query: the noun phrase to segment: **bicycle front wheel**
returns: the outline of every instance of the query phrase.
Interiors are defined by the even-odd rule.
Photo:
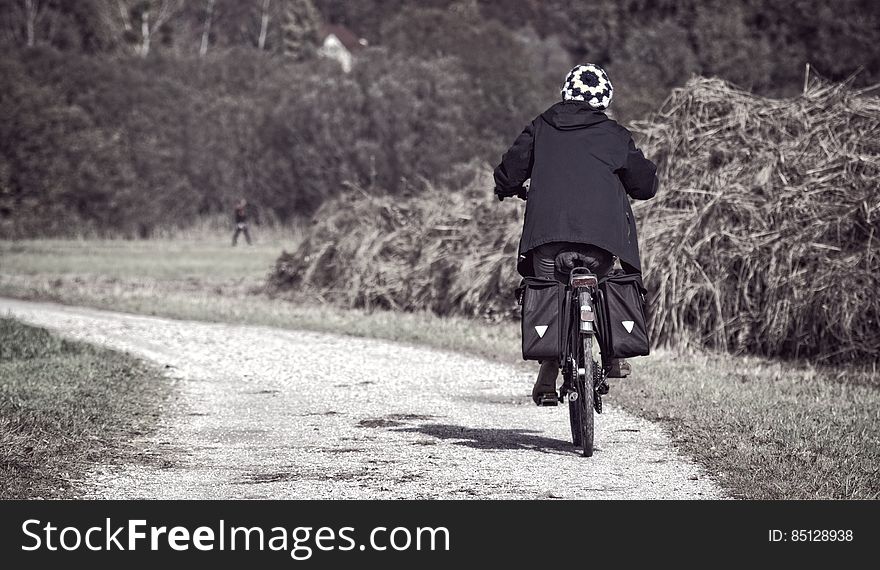
[[[582,351],[579,360],[579,367],[576,384],[578,394],[577,405],[578,403],[581,428],[581,446],[584,457],[592,457],[594,449],[594,403],[595,389],[594,382],[596,365],[592,356],[592,336],[583,334]],[[583,375],[579,374],[582,369]]]

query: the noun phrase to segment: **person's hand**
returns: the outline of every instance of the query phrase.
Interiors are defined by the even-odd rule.
[[[516,196],[526,201],[526,190],[522,187],[510,190],[507,190],[497,187],[494,190],[495,195],[498,197],[499,201],[503,201],[506,198]]]
[[[505,190],[499,187],[495,187],[493,192],[500,202],[506,198],[512,196],[512,194]]]
[[[555,268],[557,272],[567,274],[576,267],[588,267],[590,262],[589,258],[578,252],[572,251],[567,251],[558,254],[555,259]]]

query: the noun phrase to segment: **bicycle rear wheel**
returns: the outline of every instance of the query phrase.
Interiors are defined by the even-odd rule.
[[[583,439],[582,424],[582,412],[580,404],[578,400],[580,395],[579,389],[577,387],[578,380],[577,373],[576,361],[568,367],[567,377],[565,378],[572,390],[568,395],[569,415],[573,446],[581,448]]]
[[[584,457],[592,457],[594,449],[594,394],[595,363],[592,356],[592,337],[588,335],[583,335],[582,349],[579,360],[579,368],[584,371],[583,375],[578,373],[576,383],[578,394],[576,402],[578,404],[581,427],[581,437],[580,445]]]

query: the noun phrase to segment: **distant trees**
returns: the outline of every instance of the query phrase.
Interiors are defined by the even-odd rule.
[[[199,55],[203,57],[207,54],[210,43],[211,28],[213,23],[214,9],[217,0],[206,0],[205,11],[205,16],[202,33],[199,51]]]
[[[117,41],[111,17],[110,0],[80,0],[76,2],[67,2],[60,0],[0,0],[0,45],[7,47],[33,47],[50,45],[58,49],[91,53],[101,52],[114,49]]]
[[[644,1],[592,0],[588,2],[570,2],[566,0],[524,0],[520,2],[497,2],[482,0],[480,6],[483,17],[498,20],[514,30],[530,23],[542,36],[556,36],[573,57],[605,65],[613,81],[621,79],[621,88],[615,91],[615,109],[627,119],[641,116],[655,108],[672,87],[680,85],[689,73],[716,75],[763,94],[776,95],[792,94],[801,88],[806,62],[830,79],[841,80],[860,69],[857,84],[868,85],[880,82],[880,4],[874,0],[840,0],[830,3],[823,0],[674,0]],[[368,10],[362,1],[357,10]]]
[[[42,12],[44,12],[45,5],[37,0],[24,0],[23,13],[25,32],[25,46],[32,47],[35,45],[36,31],[37,24]]]
[[[270,19],[271,17],[269,9],[271,5],[271,0],[261,0],[260,7],[260,29],[257,42],[257,48],[261,51],[265,49],[266,41]]]
[[[455,174],[454,166],[474,157],[475,125],[466,119],[473,96],[467,74],[455,60],[427,61],[375,49],[362,53],[362,64],[346,75],[335,63],[320,59],[282,64],[253,50],[186,58],[157,57],[121,59],[65,54],[43,48],[0,60],[0,237],[78,233],[107,233],[147,237],[158,227],[187,226],[201,216],[224,211],[242,194],[276,220],[309,215],[326,199],[356,185],[368,192],[420,192],[431,182],[441,184]]]
[[[183,6],[182,0],[116,0],[125,38],[133,45],[135,53],[143,57],[148,57],[152,45],[153,39],[171,19],[180,11]]]
[[[622,108],[627,116],[642,116],[656,109],[657,103],[667,96],[672,86],[683,84],[693,74],[697,73],[700,67],[697,57],[689,45],[686,31],[672,21],[668,20],[638,30],[624,41],[613,63],[607,66],[615,88],[613,107]]]
[[[381,45],[392,21],[406,35],[405,19],[412,18],[413,29],[430,32],[420,47],[422,52],[445,51],[451,46],[438,32],[424,29],[424,12],[439,11],[449,16],[442,31],[460,39],[466,29],[518,33],[531,29],[542,39],[555,38],[573,60],[590,60],[610,68],[662,67],[666,59],[649,59],[673,54],[679,62],[693,60],[695,73],[719,76],[764,93],[790,92],[800,85],[805,62],[830,78],[840,80],[862,67],[859,82],[869,85],[880,81],[880,4],[874,0],[839,0],[831,4],[822,0],[686,0],[638,1],[596,0],[572,3],[567,0],[419,0],[151,0],[0,0],[0,42],[19,47],[50,45],[60,50],[92,53],[129,52],[144,56],[155,52],[158,44],[163,52],[184,55],[199,54],[215,48],[255,48],[273,53],[305,54],[321,21],[346,25],[374,45]],[[647,79],[634,87],[641,94],[681,84],[649,85]],[[627,94],[620,91],[618,104],[628,106]]]
[[[411,55],[423,61],[454,58],[466,73],[464,87],[471,95],[464,119],[474,125],[479,136],[475,145],[483,150],[482,156],[490,157],[522,129],[526,117],[530,118],[558,99],[558,85],[565,73],[561,70],[547,70],[537,61],[542,55],[529,42],[534,37],[515,33],[500,23],[479,18],[474,4],[458,4],[447,10],[408,6],[383,24],[376,42],[394,52]],[[568,71],[568,62],[562,61],[563,70]]]
[[[318,44],[321,19],[311,0],[283,0],[283,11],[282,31],[283,39],[283,52],[285,56],[297,61],[302,61],[314,55]]]
[[[260,51],[280,52],[282,48],[281,29],[288,0],[201,0],[197,2],[190,0],[181,16],[179,30],[192,28],[198,31],[198,50],[201,55],[205,44],[209,49],[254,48]],[[182,55],[193,52],[193,33],[182,33],[175,43],[175,48]]]
[[[301,0],[79,0],[75,2],[63,0],[0,0],[0,45],[20,47],[51,46],[59,50],[92,53],[129,53],[146,57],[158,50],[179,55],[201,54],[213,48],[253,47],[262,51],[281,52],[281,27],[284,10],[309,10],[300,6]],[[321,15],[312,7],[312,19]]]
[[[572,2],[557,0],[487,1],[483,0],[141,0],[0,0],[0,236],[102,231],[145,236],[161,225],[186,225],[199,216],[223,211],[242,194],[279,220],[312,213],[326,198],[355,187],[367,192],[413,193],[453,180],[464,164],[494,162],[525,123],[559,97],[559,85],[570,66],[581,60],[605,65],[616,87],[612,112],[623,121],[643,116],[693,73],[716,74],[759,92],[779,95],[800,89],[805,62],[830,78],[842,79],[862,66],[857,83],[880,83],[880,4],[871,0],[839,0],[831,6],[817,0],[648,0]],[[344,24],[375,47],[359,52],[352,72],[346,75],[332,62],[312,57],[322,22]]]

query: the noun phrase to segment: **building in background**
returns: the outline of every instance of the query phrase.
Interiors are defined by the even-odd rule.
[[[321,27],[319,40],[320,46],[318,51],[320,55],[338,61],[346,73],[350,72],[352,68],[354,60],[354,54],[367,46],[367,39],[360,38],[349,29],[344,26],[338,25],[325,25]]]

